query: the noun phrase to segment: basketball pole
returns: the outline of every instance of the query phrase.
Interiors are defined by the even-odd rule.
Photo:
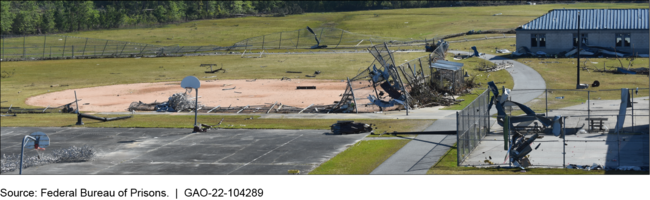
[[[36,140],[36,139],[32,137],[27,135],[27,137],[26,135],[22,141],[21,150],[20,162],[19,167],[19,175],[22,175],[23,161],[24,149],[25,145],[25,141],[30,139],[35,140]]]
[[[196,131],[196,127],[198,127],[197,123],[198,111],[198,88],[195,88],[196,97],[195,100],[195,121],[193,134],[194,133],[198,132]]]

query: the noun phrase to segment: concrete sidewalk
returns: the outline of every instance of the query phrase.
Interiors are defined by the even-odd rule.
[[[448,150],[456,141],[456,135],[419,135],[394,154],[372,172],[370,174],[410,174],[415,175],[422,174],[426,174],[427,170],[437,162]],[[456,130],[455,112],[453,114],[445,116],[445,119],[439,119],[426,129],[424,131]]]

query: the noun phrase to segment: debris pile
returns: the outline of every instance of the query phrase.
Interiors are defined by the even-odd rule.
[[[129,107],[128,110],[129,111],[155,111],[157,105],[162,104],[160,103],[156,103],[156,102],[148,104],[141,101],[137,101],[139,102],[132,102]]]
[[[55,163],[82,162],[91,160],[94,156],[95,152],[94,148],[85,145],[81,147],[73,146],[65,149],[61,149],[55,150],[50,154],[29,156],[24,156],[23,161],[23,168],[27,168],[46,164]],[[20,162],[20,154],[16,155],[15,154],[9,155],[3,154],[0,160],[0,173],[10,172],[18,169]]]
[[[155,106],[155,110],[159,112],[179,112],[185,110],[194,110],[195,106],[194,98],[189,98],[187,94],[188,93],[176,93],[171,96],[167,102],[164,102]],[[203,106],[199,105],[199,108]]]
[[[478,70],[480,71],[493,72],[505,69],[510,68],[514,66],[513,63],[504,61],[503,61],[499,63],[483,62],[481,62],[477,67]]]
[[[336,121],[338,122],[330,126],[331,130],[333,134],[349,134],[356,133],[369,132],[373,131],[372,124],[359,123],[354,123],[354,121]]]

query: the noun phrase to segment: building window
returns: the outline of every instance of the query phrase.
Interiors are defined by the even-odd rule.
[[[630,33],[617,33],[616,36],[616,47],[630,47],[631,41]]]
[[[545,34],[538,34],[538,39],[540,48],[541,47],[546,47],[546,45]]]
[[[584,46],[588,45],[588,34],[584,33],[586,34],[581,34],[582,44]],[[573,35],[573,46],[576,47],[578,46],[578,36],[575,32]]]
[[[546,45],[545,34],[531,34],[531,47],[545,47]]]

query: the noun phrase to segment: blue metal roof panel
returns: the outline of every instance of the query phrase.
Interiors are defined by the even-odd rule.
[[[572,30],[577,29],[577,16],[579,11],[581,15],[580,29],[597,30],[610,30],[614,29],[618,30],[633,29],[648,29],[648,9],[556,9],[522,26],[521,29],[526,30]]]

